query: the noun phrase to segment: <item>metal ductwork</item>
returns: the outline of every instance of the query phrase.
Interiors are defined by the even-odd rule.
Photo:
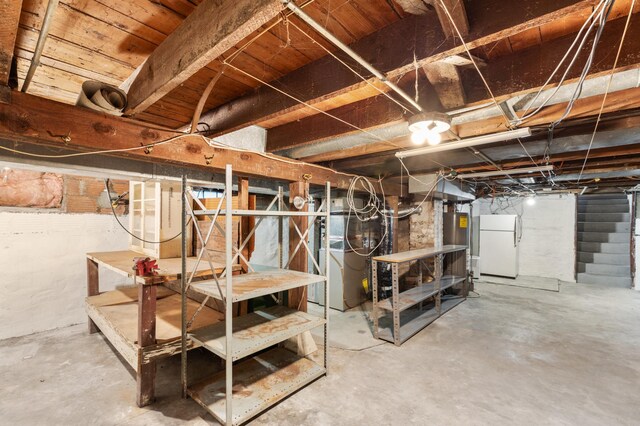
[[[432,192],[433,198],[452,201],[471,201],[476,199],[473,191],[467,183],[456,180],[446,180],[437,174],[425,174],[413,176],[409,180],[409,193],[425,195]]]

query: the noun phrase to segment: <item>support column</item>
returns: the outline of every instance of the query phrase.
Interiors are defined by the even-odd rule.
[[[293,223],[297,225],[301,233],[304,234],[308,227],[308,217],[290,217],[289,234],[289,253],[293,253],[300,240],[300,238],[295,229]],[[305,312],[307,311],[307,286],[289,290],[288,295],[288,306],[293,309],[298,309]],[[289,211],[309,211],[306,202],[304,206],[301,210],[296,209],[293,204],[293,201],[296,196],[300,196],[306,198],[309,191],[309,183],[305,181],[303,182],[292,182],[289,187]],[[308,272],[308,252],[302,245],[290,263],[289,269],[304,272]]]
[[[138,284],[138,334],[137,336],[138,344],[141,348],[156,344],[156,301],[157,289],[156,285],[148,285]],[[138,367],[136,376],[137,382],[137,391],[136,396],[137,406],[142,407],[148,405],[154,401],[154,394],[156,367],[156,361],[151,361],[145,364],[142,363],[141,357],[139,357]]]
[[[99,294],[99,274],[98,263],[88,258],[87,259],[87,296],[94,296]],[[88,330],[89,334],[93,334],[99,331],[97,325],[88,317]]]

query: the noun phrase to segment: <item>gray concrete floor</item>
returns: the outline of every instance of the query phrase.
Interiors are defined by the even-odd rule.
[[[559,293],[484,283],[476,287],[481,297],[467,300],[399,348],[375,341],[367,347],[362,339],[356,342],[355,349],[345,349],[349,334],[363,329],[363,310],[351,311],[343,316],[355,315],[351,322],[341,318],[341,328],[334,327],[334,341],[343,343],[341,348],[330,348],[330,375],[313,383],[255,420],[258,425],[453,424],[638,424],[640,417],[640,291],[562,283]],[[216,424],[195,402],[178,398],[179,359],[175,357],[159,365],[156,405],[141,409],[134,405],[135,382],[131,372],[99,335],[87,335],[83,325],[0,342],[0,424],[23,425],[78,424],[131,425]],[[195,353],[189,366],[194,376],[218,367],[205,353]]]

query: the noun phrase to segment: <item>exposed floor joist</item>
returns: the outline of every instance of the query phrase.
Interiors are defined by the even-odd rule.
[[[415,70],[415,64],[420,66],[466,52],[464,47],[452,39],[447,39],[440,27],[439,20],[434,12],[422,15],[409,16],[353,43],[350,47],[360,55],[393,80]],[[523,4],[518,7],[513,7],[500,0],[485,1],[475,16],[472,29],[467,38],[469,49],[487,45],[510,36],[555,20],[563,16],[581,11],[595,4],[596,0],[575,1],[567,0],[550,0],[538,1],[535,5]],[[204,114],[202,120],[210,126],[214,135],[232,131],[250,124],[260,124],[267,127],[299,119],[317,112],[266,87],[261,87],[254,92]],[[333,58],[325,57],[304,66],[273,83],[277,87],[285,88],[287,92],[295,94],[301,100],[323,110],[332,109],[332,100],[346,96],[355,91],[367,89],[366,84]],[[365,97],[377,96],[377,91],[368,88]]]
[[[252,33],[258,28],[276,16],[282,9],[281,1],[274,0],[205,0],[184,20],[182,24],[157,47],[137,72],[128,92],[127,115],[134,115],[143,111],[172,90]]]
[[[571,35],[507,56],[487,65],[481,69],[489,84],[499,101],[518,94],[531,93],[540,89],[572,41],[575,36]],[[270,151],[277,151],[288,147],[308,145],[342,135],[359,133],[353,129],[346,129],[329,116],[316,115],[295,122],[270,129],[268,146]],[[349,109],[354,110],[365,108],[369,112],[356,122],[359,128],[370,129],[402,122],[403,118],[399,110],[381,95],[374,98],[352,104]],[[620,19],[608,23],[602,36],[601,44],[588,77],[593,78],[610,72],[616,57],[604,46],[618,46],[626,20]],[[616,72],[640,67],[640,18],[640,14],[636,14],[632,18],[620,59],[617,64]],[[484,104],[491,101],[474,68],[463,71],[469,74],[466,79],[473,82],[456,92],[460,96],[463,89],[470,101],[479,104]],[[360,147],[349,149],[342,147],[335,152],[305,157],[305,161],[315,162],[356,156]],[[461,137],[468,137],[498,131],[505,128],[504,118],[502,127],[491,127],[482,129],[467,125],[459,126],[454,130]],[[362,149],[368,153],[384,151],[383,146],[397,149],[399,140],[388,142],[375,142]],[[566,82],[570,83],[578,78],[580,72],[579,67],[584,61],[584,55],[582,61],[569,72]],[[341,112],[347,108],[343,107],[330,112],[348,120],[350,117]],[[541,124],[540,120],[533,120],[523,125]],[[400,145],[407,147],[408,138],[404,137]],[[370,139],[367,135],[362,135],[363,140]],[[552,81],[552,88],[557,78]]]

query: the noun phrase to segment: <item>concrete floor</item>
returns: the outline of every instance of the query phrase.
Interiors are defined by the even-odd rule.
[[[371,340],[373,345],[365,347],[363,339],[357,342],[358,349],[330,348],[330,376],[318,380],[255,420],[257,425],[447,424],[638,424],[640,409],[638,398],[640,378],[640,291],[562,283],[559,293],[483,283],[476,288],[481,297],[467,300],[399,348]],[[135,384],[132,374],[99,335],[87,335],[83,325],[0,342],[0,424],[23,425],[77,424],[132,425],[215,424],[214,420],[192,401],[178,399],[179,358],[175,357],[159,365],[158,401],[154,406],[141,409],[134,405]],[[333,329],[335,342],[348,342],[348,335],[367,327],[360,317],[367,313],[359,309],[344,315],[356,315],[342,327]],[[202,374],[213,365],[204,353],[196,353],[190,365],[192,372]]]

